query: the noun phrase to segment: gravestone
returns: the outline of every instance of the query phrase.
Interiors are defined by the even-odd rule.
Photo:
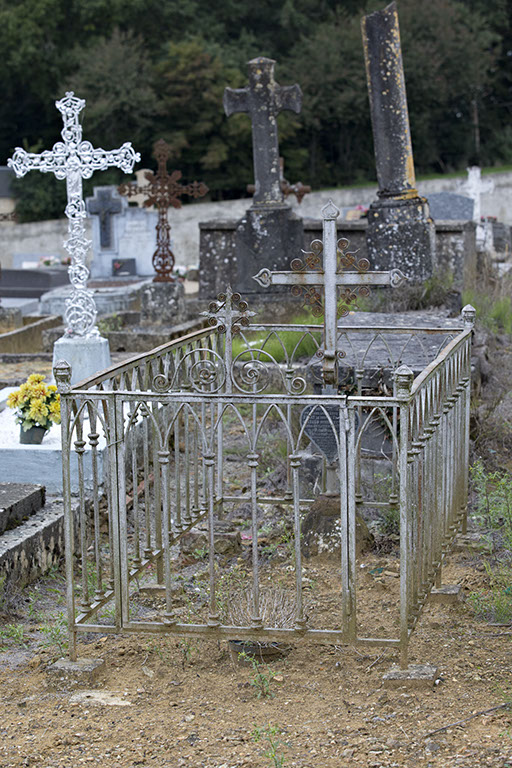
[[[430,194],[429,199],[430,214],[434,220],[450,220],[473,221],[474,202],[471,198],[451,192],[442,191],[444,192]]]
[[[326,458],[329,463],[334,462],[338,457],[339,451],[337,435],[339,424],[340,410],[337,406],[327,405],[322,407],[314,406],[308,406],[303,409],[300,419],[302,427],[306,422],[304,429],[306,434],[311,441]]]
[[[421,282],[430,277],[436,266],[435,227],[430,215],[427,200],[419,196],[415,186],[414,165],[396,3],[392,2],[385,9],[363,17],[362,24],[363,41],[371,114],[378,185],[378,200],[372,203],[368,212],[368,226],[367,235],[368,257],[376,269],[402,268],[413,282]]]
[[[481,207],[481,198],[482,194],[489,193],[494,190],[494,183],[492,179],[482,180],[481,173],[481,168],[477,166],[472,166],[467,168],[467,178],[465,182],[460,182],[458,186],[461,192],[465,193],[474,201],[473,220],[477,224],[476,233],[476,242],[479,250],[487,253],[492,254],[494,250],[493,231],[492,222],[487,219],[482,222]]]
[[[251,276],[258,267],[266,267],[276,270],[287,266],[293,255],[300,251],[303,237],[302,222],[285,202],[281,182],[277,119],[278,114],[284,109],[299,113],[301,108],[302,94],[299,85],[281,87],[274,79],[275,60],[261,57],[249,61],[249,85],[241,89],[226,88],[223,101],[225,112],[228,117],[237,112],[247,113],[251,118],[254,171],[255,176],[253,201],[245,216],[237,223],[235,236],[236,274],[231,278],[236,290],[246,293],[253,293],[257,290]]]
[[[129,275],[149,276],[153,274],[152,258],[156,245],[156,227],[158,220],[158,212],[128,205],[126,198],[119,195],[116,187],[110,185],[104,187],[94,187],[94,197],[86,198],[87,209],[92,219],[92,242],[93,256],[91,264],[91,278],[96,279],[107,279],[117,275],[122,271],[128,271]],[[125,264],[130,265],[124,270]]]
[[[116,187],[94,187],[94,197],[86,199],[87,209],[90,216],[93,216],[93,246],[100,246],[94,250],[109,250],[114,247],[113,236],[112,216],[121,213],[123,208],[123,201],[116,193]]]

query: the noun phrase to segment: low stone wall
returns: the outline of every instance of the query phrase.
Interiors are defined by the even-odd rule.
[[[205,300],[215,298],[218,294],[223,292],[229,283],[233,283],[232,288],[237,288],[234,278],[237,273],[237,258],[235,243],[237,221],[210,221],[200,223],[201,259],[199,273],[199,298]],[[454,281],[453,287],[459,291],[474,284],[476,273],[477,254],[474,222],[450,221],[436,221],[437,272],[441,274],[448,271],[453,275]],[[341,220],[338,225],[338,237],[347,239],[350,243],[350,250],[357,252],[357,258],[367,257],[366,233],[368,224],[365,218],[353,221]],[[304,218],[303,250],[309,250],[312,240],[322,239],[322,221],[317,219]],[[254,282],[254,293],[265,294]]]
[[[54,315],[45,317],[30,317],[26,318],[27,324],[23,327],[0,334],[0,354],[38,353],[43,348],[43,332],[49,329],[59,326],[62,322],[62,318]]]
[[[178,265],[190,266],[199,262],[199,223],[211,220],[237,220],[243,217],[251,202],[250,198],[217,202],[197,202],[170,212],[172,247]],[[66,256],[63,243],[67,238],[67,219],[13,225],[9,223],[0,225],[0,265],[7,269],[13,267],[14,255],[19,262],[23,257],[46,255]],[[341,209],[351,208],[359,204],[367,205],[376,198],[377,184],[360,187],[316,191],[306,196],[300,205],[291,196],[288,201],[295,213],[304,218],[319,216],[321,208],[331,199]],[[483,216],[493,216],[506,224],[512,225],[512,171],[485,174],[485,179],[492,179],[495,186],[494,191],[481,195],[481,212]],[[425,196],[442,191],[458,192],[458,183],[466,179],[466,173],[461,173],[458,177],[437,179],[418,182],[418,191]],[[91,219],[86,219],[86,237],[92,239]]]

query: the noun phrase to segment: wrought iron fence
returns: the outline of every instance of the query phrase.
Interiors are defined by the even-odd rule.
[[[443,559],[466,514],[471,330],[474,313],[467,308],[459,327],[373,328],[358,326],[339,328],[339,347],[345,352],[338,391],[319,388],[322,326],[249,325],[247,306],[235,295],[238,315],[226,323],[218,312],[213,325],[113,367],[71,389],[68,364],[58,364],[54,371],[61,395],[68,618],[71,658],[76,658],[77,632],[168,632],[180,635],[297,642],[304,640],[398,647],[405,666],[408,641],[433,584],[439,580]],[[359,621],[356,558],[356,510],[396,510],[400,521],[400,580],[399,621],[382,632],[368,633]],[[339,501],[340,561],[333,567],[339,584],[339,600],[327,616],[311,616],[305,591],[301,530],[303,517],[319,493],[326,491]],[[286,527],[291,567],[280,598],[288,606],[278,622],[267,613],[271,582],[261,549],[261,509],[273,509]],[[218,534],[231,504],[248,506],[247,567],[232,567],[219,553]],[[180,548],[190,530],[204,526],[204,545],[196,556],[204,560],[204,581],[181,575]],[[372,484],[365,483],[365,464],[382,460],[387,471],[385,497],[376,498]],[[280,487],[268,487],[268,475],[276,461],[268,446],[275,446],[283,460]],[[152,591],[162,598],[149,608],[140,602],[141,584],[149,578],[156,583]],[[310,456],[321,455],[322,476],[313,483],[305,474]],[[78,463],[78,513],[73,513],[71,477],[72,453]],[[92,468],[92,492],[83,479],[86,453]],[[413,352],[416,365],[421,351],[421,373],[415,377],[409,363]],[[235,471],[228,461],[234,448],[238,456]],[[105,437],[104,457],[100,463],[100,434]],[[228,290],[217,309],[234,297]]]

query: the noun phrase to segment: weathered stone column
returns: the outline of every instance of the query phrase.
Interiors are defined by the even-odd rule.
[[[435,251],[435,226],[429,214],[428,202],[416,191],[413,156],[396,3],[392,2],[386,8],[362,18],[362,31],[374,143],[378,184],[378,200],[371,204],[368,214],[367,246],[370,263],[376,269],[400,268],[413,282],[420,282],[431,276],[436,264]]]

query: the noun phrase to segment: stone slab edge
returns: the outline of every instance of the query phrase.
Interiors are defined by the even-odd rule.
[[[56,564],[64,553],[64,515],[61,503],[54,502],[47,504],[27,521],[13,530],[7,531],[0,537],[0,577],[5,576],[7,580],[21,587],[34,580],[50,569],[52,565]]]
[[[430,688],[434,685],[438,675],[438,667],[426,664],[420,664],[418,665],[411,665],[405,669],[401,669],[396,666],[392,666],[390,670],[383,676],[383,686],[386,688],[394,688],[402,686],[410,688]]]
[[[25,519],[41,509],[45,501],[45,487],[41,484],[15,483],[0,483],[0,534],[2,534],[8,529],[20,524]]]

